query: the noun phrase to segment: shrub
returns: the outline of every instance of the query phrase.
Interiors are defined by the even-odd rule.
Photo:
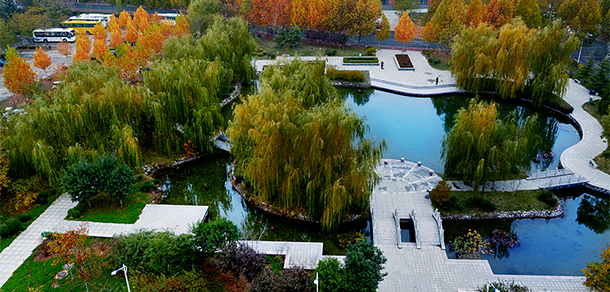
[[[363,72],[354,70],[338,70],[332,67],[329,67],[326,71],[326,75],[330,80],[334,80],[352,82],[363,82],[366,76]]]
[[[81,217],[81,211],[77,208],[79,207],[75,207],[68,210],[68,216],[74,219]]]
[[[445,203],[442,207],[441,205],[441,209],[448,211],[459,211],[457,212],[463,211],[463,206],[461,202],[457,196],[454,196],[452,195],[449,202]]]
[[[451,243],[451,247],[456,253],[456,257],[459,259],[480,259],[482,254],[491,254],[489,242],[484,238],[475,230],[470,230],[466,235],[456,237]]]
[[[249,281],[251,281],[264,269],[266,262],[266,255],[262,254],[259,254],[250,247],[245,244],[238,244],[235,242],[231,242],[224,247],[219,253],[215,255],[215,262],[220,269],[225,272],[230,272],[237,280],[241,274]]]
[[[343,63],[378,63],[379,61],[377,57],[347,57],[343,58]]]
[[[117,256],[123,260],[126,265],[132,269],[142,273],[150,273],[157,274],[174,275],[183,271],[192,269],[193,265],[199,262],[201,258],[197,256],[192,244],[192,236],[189,234],[183,234],[178,236],[169,231],[159,232],[145,230],[137,233],[122,236],[118,238],[118,245],[115,252]]]
[[[440,181],[435,188],[430,191],[430,198],[433,203],[436,204],[441,207],[446,203],[448,203],[451,199],[452,195],[451,191],[451,187],[444,181]]]
[[[319,279],[326,279],[320,283],[320,287],[322,291],[333,292],[338,292],[345,291],[344,287],[345,283],[345,275],[343,265],[335,258],[326,258],[320,261],[315,271],[319,274]]]
[[[145,181],[139,185],[139,191],[142,192],[149,192],[153,191],[156,187],[156,186],[153,180],[149,180]]]
[[[207,223],[200,221],[193,226],[190,231],[194,234],[193,239],[193,245],[205,255],[211,255],[217,250],[224,248],[228,244],[236,241],[240,236],[239,230],[234,223],[226,218],[222,217],[214,221]]]
[[[15,218],[9,218],[8,220],[4,222],[8,227],[10,231],[11,235],[12,234],[19,232],[21,229],[21,222],[19,219]]]
[[[336,237],[336,240],[338,244],[338,246],[344,249],[351,245],[355,244],[364,240],[364,236],[360,232],[356,231],[352,231],[350,232],[341,234]]]
[[[585,282],[583,284],[591,290],[594,291],[608,291],[608,287],[610,287],[610,246],[602,251],[602,254],[600,254],[601,262],[591,263],[587,263],[587,267],[581,270],[586,278]]]
[[[5,224],[0,224],[0,238],[4,238],[10,236],[11,233],[9,227]]]
[[[278,273],[267,267],[265,268],[253,282],[250,291],[253,292],[300,292],[313,291],[309,280],[309,274],[303,268],[293,268],[284,270]]]
[[[326,55],[329,56],[335,56],[337,54],[337,50],[333,49],[332,50],[330,49],[326,49],[325,52]]]
[[[355,291],[376,291],[379,284],[388,273],[382,273],[383,265],[387,260],[381,251],[370,242],[367,241],[363,241],[349,247],[345,259],[345,286],[346,290]]]
[[[434,64],[439,64],[441,61],[442,60],[438,57],[430,57],[429,59],[428,57],[428,62]]]
[[[478,292],[496,291],[494,288],[498,291],[501,292],[529,292],[533,290],[531,290],[525,286],[517,284],[514,283],[514,281],[510,282],[507,280],[497,280],[499,281],[489,283],[484,285],[476,290]]]
[[[481,209],[482,210],[488,212],[492,212],[496,210],[498,208],[491,201],[483,197],[479,196],[474,196],[470,198],[469,198],[468,202],[472,207]]]
[[[425,56],[429,56],[436,51],[433,49],[431,50],[422,50],[422,52]]]
[[[377,48],[378,47],[367,47],[366,50],[366,55],[369,56],[374,56],[376,54]]]
[[[276,59],[276,54],[272,52],[269,52],[267,55],[269,59],[273,60]]]
[[[53,189],[52,190],[40,192],[36,198],[36,203],[43,205],[47,204],[48,202],[48,198],[51,197],[52,197],[51,192]]]
[[[556,207],[558,202],[558,201],[557,197],[554,196],[552,192],[548,190],[543,190],[538,196],[538,200],[539,200],[544,203],[551,207]]]
[[[122,206],[122,199],[135,192],[133,185],[135,182],[134,172],[125,164],[110,156],[102,156],[97,158],[93,162],[89,162],[82,160],[72,165],[66,170],[62,178],[62,184],[65,190],[70,194],[72,201],[87,202],[90,206],[90,200],[101,193],[105,193],[111,201],[115,202],[120,201]]]
[[[19,221],[23,223],[25,223],[29,221],[30,221],[31,217],[29,214],[22,214],[18,216]]]

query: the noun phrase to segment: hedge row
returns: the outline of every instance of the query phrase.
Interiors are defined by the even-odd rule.
[[[346,57],[342,59],[344,63],[378,63],[379,61],[377,57]]]
[[[326,76],[331,80],[343,81],[352,82],[363,82],[365,78],[365,74],[361,71],[351,70],[338,70],[334,68],[331,67],[326,70]]]

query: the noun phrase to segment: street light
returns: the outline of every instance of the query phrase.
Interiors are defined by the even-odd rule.
[[[124,272],[127,286],[128,292],[130,292],[130,288],[127,273],[127,267],[124,263],[121,268],[118,269],[111,272],[112,277],[113,276],[118,275],[116,274],[120,271],[122,271]]]
[[[314,281],[314,283],[316,286],[316,292],[320,291],[319,290],[319,285],[318,272],[316,272],[316,277]]]

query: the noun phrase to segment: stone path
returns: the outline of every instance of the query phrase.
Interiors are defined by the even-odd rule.
[[[436,174],[430,175],[430,169],[411,162],[401,162],[397,160],[382,160],[382,164],[377,167],[377,172],[383,179],[375,188],[371,200],[371,212],[373,216],[373,236],[374,244],[381,249],[388,260],[384,269],[388,274],[380,284],[378,291],[472,291],[488,282],[503,279],[520,283],[535,291],[588,291],[582,284],[584,277],[501,275],[495,275],[486,260],[461,260],[449,259],[439,245],[438,232],[432,214],[430,200],[425,198],[426,190],[433,188],[440,179]],[[397,248],[397,235],[394,220],[392,215],[397,208],[401,217],[407,217],[411,210],[416,210],[422,247],[418,249],[415,243],[402,243],[402,248]]]
[[[131,233],[141,229],[170,230],[177,234],[187,233],[189,225],[204,219],[208,211],[208,207],[202,206],[156,205],[146,205],[137,221],[133,224],[125,224],[103,223],[64,220],[69,209],[75,207],[76,203],[71,201],[67,194],[63,194],[43,213],[5,249],[0,254],[0,288],[10,278],[12,274],[31,254],[36,247],[42,243],[41,231],[64,232],[86,223],[90,236],[101,237],[112,237],[118,234]]]

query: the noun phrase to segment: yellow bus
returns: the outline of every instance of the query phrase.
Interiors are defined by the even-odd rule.
[[[101,24],[101,22],[100,21],[88,20],[68,20],[61,22],[60,25],[63,28],[69,28],[73,29],[77,32],[86,32],[87,34],[91,34],[96,23],[97,24]]]

